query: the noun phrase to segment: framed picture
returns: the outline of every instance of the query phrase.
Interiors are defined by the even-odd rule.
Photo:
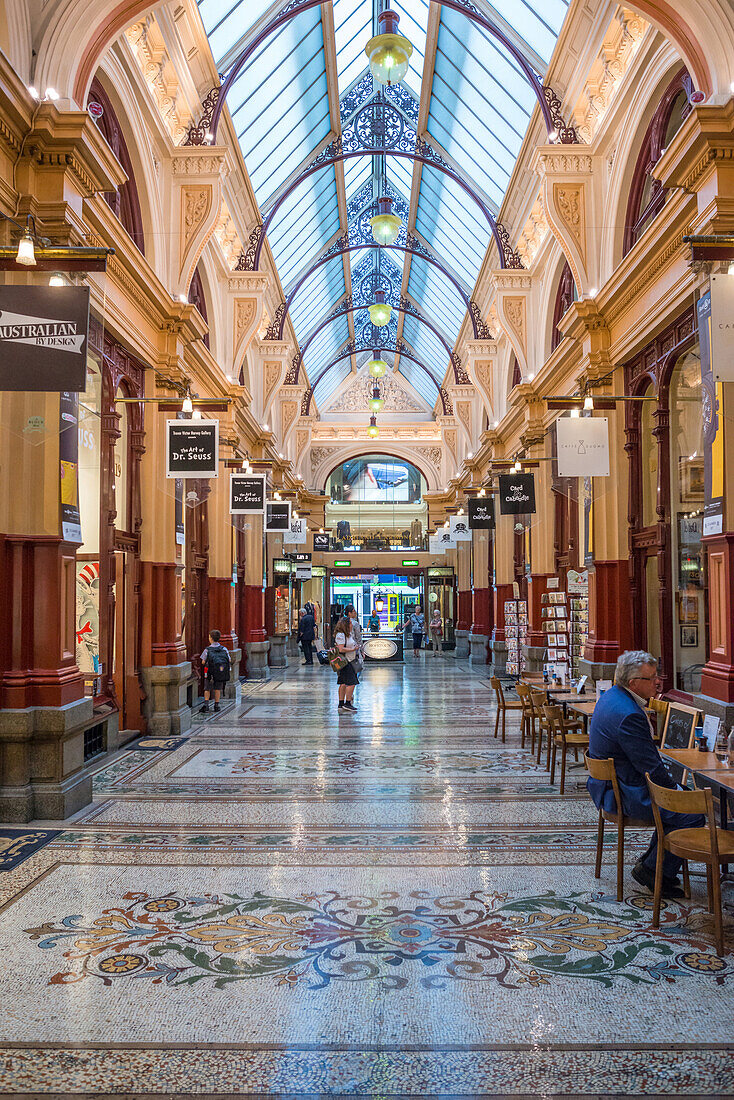
[[[679,605],[679,620],[680,624],[698,624],[699,614],[699,599],[698,595],[690,595],[678,593]]]
[[[679,473],[680,499],[682,504],[693,504],[702,502],[704,494],[704,461],[703,456],[692,459],[686,456],[679,456]]]
[[[680,643],[681,647],[698,647],[698,626],[688,625],[680,625]]]

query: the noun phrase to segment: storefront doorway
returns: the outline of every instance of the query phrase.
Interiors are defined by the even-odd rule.
[[[348,574],[332,573],[330,580],[330,618],[332,625],[347,605],[353,604],[357,611],[361,625],[367,635],[378,630],[380,635],[402,634],[406,615],[410,615],[419,606],[425,611],[425,588],[423,571],[412,573],[389,574],[375,573],[356,573]],[[368,622],[374,614],[373,626]]]

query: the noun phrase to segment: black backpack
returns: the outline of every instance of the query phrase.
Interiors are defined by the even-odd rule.
[[[226,682],[230,679],[230,655],[227,648],[218,643],[218,644],[207,647],[206,671],[209,678],[215,681]]]

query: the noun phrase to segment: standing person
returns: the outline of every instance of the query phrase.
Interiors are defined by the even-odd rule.
[[[381,625],[379,616],[376,610],[373,610],[367,624],[372,635],[375,636],[379,634]]]
[[[219,703],[222,690],[230,678],[231,661],[229,651],[220,643],[221,631],[214,629],[209,634],[210,643],[201,654],[201,660],[204,673],[204,702],[201,708],[201,712],[208,712],[210,696],[213,691],[214,697],[213,712],[217,712],[221,709]]]
[[[411,613],[407,610],[404,614],[403,635],[403,654],[405,658],[412,641]]]
[[[307,604],[305,608],[300,609],[297,639],[301,646],[303,652],[304,660],[303,664],[313,666],[313,642],[315,638],[315,619]]]
[[[429,623],[429,632],[432,646],[433,654],[437,655],[442,652],[442,645],[443,627],[442,618],[438,607],[434,607],[431,619]]]
[[[355,671],[358,673],[362,671],[364,663],[363,631],[355,606],[350,604],[345,611],[346,616],[351,620],[353,634],[357,643],[357,655],[355,659]]]
[[[353,696],[355,688],[359,682],[355,665],[355,661],[358,651],[357,641],[353,628],[353,623],[350,617],[346,614],[336,624],[334,642],[338,651],[347,658],[347,663],[338,673],[337,679],[338,685],[338,711],[339,715],[356,712],[357,708],[353,705]]]
[[[412,634],[413,648],[414,659],[418,657],[421,646],[425,625],[425,617],[419,604],[411,616],[410,622]]]

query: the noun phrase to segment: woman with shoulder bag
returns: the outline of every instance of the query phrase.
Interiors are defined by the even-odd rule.
[[[432,646],[433,655],[439,655],[442,650],[442,643],[443,625],[440,611],[437,607],[434,608],[432,617],[429,623],[429,629]]]
[[[346,663],[338,671],[337,681],[338,685],[338,714],[353,713],[357,710],[352,701],[355,687],[359,682],[354,663],[358,653],[358,646],[351,620],[348,614],[344,614],[337,623],[334,637],[335,647],[338,654],[346,659]]]

